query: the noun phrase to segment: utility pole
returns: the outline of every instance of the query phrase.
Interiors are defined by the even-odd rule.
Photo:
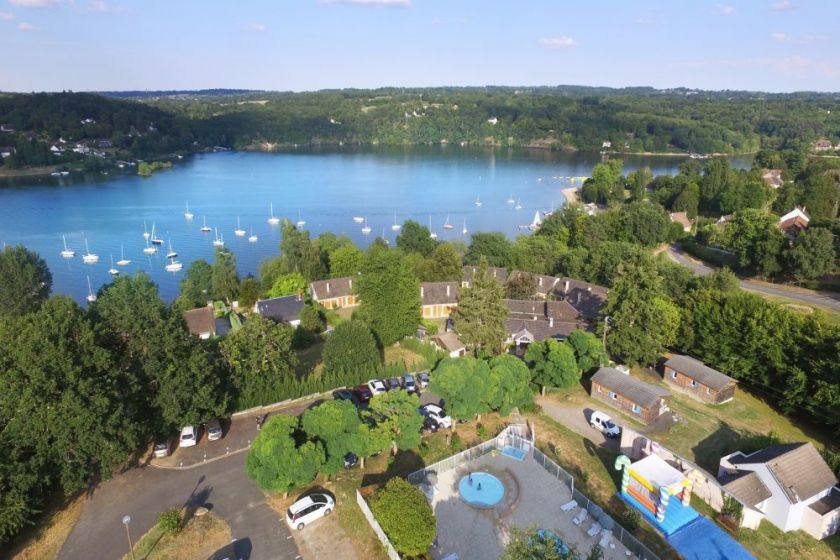
[[[610,318],[609,316],[605,316],[604,326],[603,339],[603,343],[605,350],[606,348],[606,340],[608,328],[609,326]]]

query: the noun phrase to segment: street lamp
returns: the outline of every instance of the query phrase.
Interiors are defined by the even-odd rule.
[[[136,560],[135,559],[130,533],[129,526],[131,519],[130,515],[126,515],[122,518],[122,522],[126,529],[127,538],[132,560]]]

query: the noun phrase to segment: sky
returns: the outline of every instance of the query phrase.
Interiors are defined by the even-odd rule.
[[[567,84],[616,87],[639,86],[777,91],[840,91],[840,45],[834,33],[840,18],[840,0],[599,0],[49,0],[0,0],[0,91],[83,91],[230,88],[303,91],[330,88],[511,85],[522,86]]]

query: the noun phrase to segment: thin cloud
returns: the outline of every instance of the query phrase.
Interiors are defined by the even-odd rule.
[[[319,0],[319,3],[330,5],[342,5],[377,8],[407,8],[412,6],[412,0]]]
[[[246,28],[251,31],[259,33],[265,32],[267,28],[264,24],[257,23],[253,22],[247,24]]]
[[[22,7],[45,8],[54,7],[61,3],[61,0],[7,0],[10,4]]]
[[[789,0],[783,0],[776,2],[771,5],[771,10],[776,12],[783,11],[790,11],[795,9],[797,7]]]
[[[32,24],[26,22],[22,22],[17,25],[17,27],[20,31],[27,32],[36,31],[40,30],[40,28]]]
[[[736,14],[736,9],[733,5],[720,4],[716,4],[712,10],[713,15],[730,16]]]
[[[770,35],[774,40],[781,42],[785,42],[789,40],[790,38],[785,32],[775,31],[776,32],[771,32]]]
[[[88,4],[87,8],[89,11],[102,13],[110,11],[108,4],[103,0],[91,0]]]
[[[578,45],[577,41],[573,38],[568,36],[558,36],[556,37],[541,38],[540,42],[544,47],[552,49],[565,49],[574,47]]]
[[[10,12],[0,12],[0,20],[6,21],[10,21],[14,19],[14,14]]]

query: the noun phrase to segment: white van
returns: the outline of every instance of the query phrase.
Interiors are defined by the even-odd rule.
[[[595,429],[601,432],[605,436],[609,438],[620,436],[620,429],[607,414],[599,411],[594,411],[590,418],[590,425]]]

